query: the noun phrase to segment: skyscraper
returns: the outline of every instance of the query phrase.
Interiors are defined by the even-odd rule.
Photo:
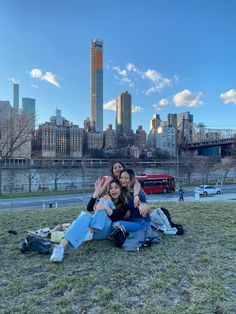
[[[124,136],[132,135],[131,134],[131,122],[132,102],[132,96],[126,91],[118,96],[117,100],[116,109],[116,128],[117,134]]]
[[[23,114],[26,114],[32,117],[32,128],[34,131],[35,127],[35,101],[36,103],[35,99],[31,98],[24,98],[23,96],[22,101],[22,110]]]
[[[193,115],[189,113],[191,112],[188,111],[187,112],[179,113],[177,116],[177,128],[181,127],[181,126],[185,121],[191,124],[193,124]]]
[[[103,132],[103,42],[96,39],[91,42],[91,82],[90,86],[91,106],[91,125],[93,129],[97,132]]]
[[[173,128],[177,129],[177,114],[174,114],[168,113],[167,118],[167,123],[168,127],[175,127]]]
[[[155,133],[160,125],[161,121],[160,115],[158,114],[154,114],[150,121],[150,130]]]
[[[14,83],[13,86],[13,107],[18,114],[19,111],[19,84]]]

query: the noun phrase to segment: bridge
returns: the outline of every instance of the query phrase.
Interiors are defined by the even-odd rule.
[[[228,145],[236,143],[236,129],[213,129],[205,127],[203,124],[195,124],[191,123],[184,119],[178,129],[177,136],[177,144],[181,149],[186,150],[192,150],[202,148],[221,146]]]

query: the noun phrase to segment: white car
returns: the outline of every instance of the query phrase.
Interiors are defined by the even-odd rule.
[[[218,187],[213,186],[209,185],[202,185],[200,186],[196,188],[195,187],[194,193],[200,193],[198,194],[206,196],[208,195],[219,194],[221,193],[221,189]]]

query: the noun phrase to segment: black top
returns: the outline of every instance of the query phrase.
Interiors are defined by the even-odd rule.
[[[124,220],[128,219],[125,217],[127,214],[128,209],[129,211],[128,205],[125,205],[125,207],[120,209],[114,209],[112,215],[108,217],[113,221],[111,222],[114,222],[120,220]],[[87,205],[87,211],[91,212],[94,211],[94,205],[96,201],[96,198],[91,197],[91,198],[88,204]]]

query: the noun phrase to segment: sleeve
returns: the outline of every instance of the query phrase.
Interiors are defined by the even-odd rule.
[[[97,199],[92,197],[91,198],[88,204],[87,205],[87,211],[91,212],[94,211],[94,205]]]
[[[140,191],[139,194],[139,199],[141,203],[147,203],[145,193],[142,191]]]

